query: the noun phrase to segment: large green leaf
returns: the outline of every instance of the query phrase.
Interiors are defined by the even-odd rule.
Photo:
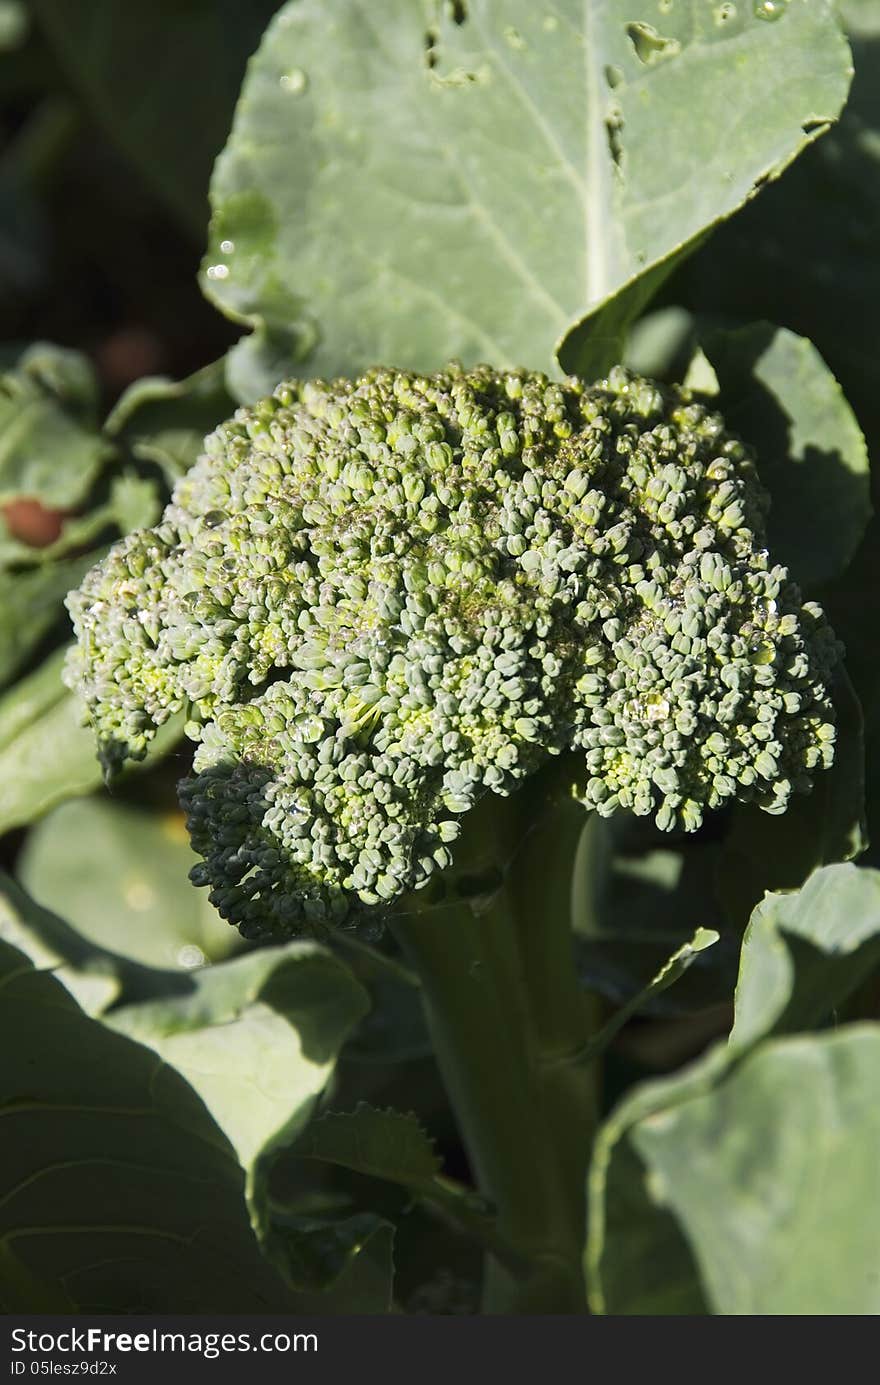
[[[81,711],[75,697],[61,683],[61,672],[67,652],[66,647],[49,656],[37,670],[0,695],[0,833],[33,822],[65,799],[76,797],[100,787],[103,773],[97,758],[94,734],[81,724]],[[133,771],[166,755],[182,733],[179,717],[164,726],[150,748],[148,760],[131,764]]]
[[[830,1191],[823,1210],[810,1208],[809,1179],[823,1180],[822,1160],[829,1161],[828,1179],[846,1181],[845,1142],[852,1144],[852,1167],[876,1157],[880,1126],[874,1119],[878,1081],[867,1060],[859,1069],[863,1089],[840,1092],[849,1127],[831,1111],[837,1082],[845,1089],[849,1067],[828,1054],[818,1039],[785,1091],[781,1044],[766,1036],[811,1027],[826,1020],[880,963],[880,874],[837,864],[815,872],[798,893],[769,894],[754,911],[743,943],[734,1025],[729,1044],[718,1047],[690,1069],[635,1089],[609,1118],[598,1138],[590,1177],[591,1223],[587,1260],[594,1309],[614,1313],[869,1312],[858,1285],[858,1267],[845,1279],[841,1294],[852,1294],[852,1307],[835,1306],[833,1276],[824,1277],[823,1220],[831,1261],[843,1266],[857,1238],[858,1206],[870,1194],[856,1182],[850,1190],[852,1207]],[[785,1284],[803,1258],[815,1282],[803,1283],[804,1307]],[[815,1139],[819,1142],[812,1157],[789,1161],[788,1152]],[[880,1052],[880,1028],[864,1030]],[[742,1240],[749,1240],[750,1254],[742,1255]],[[698,1148],[687,1142],[698,1131]]]
[[[290,1301],[282,1283],[260,1255],[246,1216],[243,1175],[230,1145],[191,1088],[153,1053],[86,1016],[56,978],[38,970],[16,949],[0,941],[0,1050],[0,1112],[4,1122],[0,1149],[0,1304],[5,1312],[265,1312],[290,1310]]]
[[[670,256],[739,205],[838,115],[849,81],[849,52],[828,0],[788,0],[780,23],[763,22],[770,6],[711,6],[703,0],[593,0],[532,4],[522,0],[472,0],[466,5],[390,0],[379,9],[357,0],[290,0],[275,18],[248,70],[229,143],[214,169],[212,234],[203,278],[207,293],[228,315],[257,328],[257,338],[236,351],[232,372],[240,393],[257,394],[298,364],[312,373],[351,373],[378,361],[434,369],[451,356],[552,368],[554,343],[582,313],[641,275],[654,276],[633,289],[641,307]],[[576,368],[591,326],[580,325],[563,350],[565,368]]]
[[[720,312],[744,321],[765,317],[785,323],[817,344],[870,435],[880,423],[880,400],[876,386],[876,324],[880,315],[880,286],[876,250],[880,234],[880,4],[875,0],[840,0],[840,12],[851,43],[855,70],[851,94],[839,121],[781,180],[725,225],[689,263],[675,287],[675,297],[701,313]]]
[[[769,893],[754,911],[744,938],[736,1001],[735,1021],[730,1040],[733,1048],[744,1048],[766,1033],[809,1029],[824,1021],[880,964],[880,872],[837,864],[815,872],[797,893]]]
[[[340,1047],[368,1009],[368,996],[349,970],[329,952],[311,943],[299,942],[258,952],[193,975],[193,992],[114,1010],[107,1022],[152,1048],[191,1083],[233,1145],[246,1174],[247,1199],[253,1226],[266,1252],[291,1286],[310,1295],[302,1311],[387,1311],[390,1299],[393,1227],[372,1213],[332,1216],[276,1206],[270,1194],[270,1176],[275,1157],[298,1140],[332,1074]]]
[[[871,513],[868,455],[864,437],[838,383],[811,342],[786,329],[761,322],[730,331],[710,330],[700,333],[700,342],[718,381],[720,407],[728,424],[756,449],[761,478],[773,496],[768,538],[773,556],[790,566],[799,583],[812,587],[840,575],[855,552]]]
[[[192,1084],[235,1149],[246,1174],[247,1196],[254,1227],[267,1249],[292,1281],[302,1282],[289,1259],[288,1236],[273,1223],[267,1178],[274,1156],[299,1136],[331,1075],[341,1045],[368,1008],[368,997],[347,967],[325,949],[308,941],[267,948],[194,974],[192,993],[114,1010],[108,1023],[151,1047]],[[325,1235],[320,1221],[307,1239],[333,1242],[332,1226]],[[356,1253],[364,1238],[358,1237],[345,1253]],[[333,1266],[333,1275],[341,1273],[342,1263]],[[327,1281],[318,1277],[317,1288]]]
[[[98,118],[195,234],[201,234],[207,213],[206,194],[211,165],[225,138],[246,61],[279,0],[124,0],[32,0],[32,6],[61,60],[87,98]]]
[[[681,379],[693,354],[694,334],[694,315],[680,306],[666,305],[653,308],[630,327],[621,359],[626,366],[639,374],[666,381]]]
[[[731,1068],[723,1067],[723,1055],[714,1054],[689,1073],[641,1089],[628,1099],[600,1132],[591,1181],[592,1227],[587,1262],[594,1310],[614,1314],[651,1312],[659,1301],[667,1312],[673,1285],[685,1311],[697,1311],[701,1291],[711,1312],[723,1315],[872,1315],[880,1311],[880,1200],[876,1193],[880,1161],[880,1026],[850,1026],[834,1034],[767,1041]],[[644,1294],[646,1278],[654,1284],[653,1300]],[[694,1259],[689,1279],[686,1245]]]
[[[556,357],[563,370],[588,380],[603,377],[612,366],[625,358],[630,337],[641,315],[675,269],[692,254],[708,233],[702,230],[684,244],[675,248],[647,268],[629,278],[621,288],[612,292],[576,322],[557,344]],[[657,373],[646,369],[645,374]]]
[[[92,948],[60,919],[39,907],[10,879],[0,872],[0,939],[22,951],[39,970],[51,970],[88,1015],[100,1014],[118,999],[121,991],[121,980],[113,958]]]
[[[0,871],[0,938],[20,950],[41,970],[51,970],[89,1015],[102,1014],[114,1004],[190,992],[193,985],[190,974],[182,970],[164,970],[145,966],[120,953],[103,946],[54,913],[41,906],[12,879]]]
[[[708,1312],[689,1244],[675,1216],[659,1203],[638,1149],[629,1136],[641,1121],[654,1119],[676,1103],[712,1090],[715,1080],[727,1070],[728,1056],[720,1046],[687,1071],[643,1084],[628,1095],[606,1120],[595,1140],[588,1180],[588,1233],[585,1256],[588,1297],[592,1312],[616,1315],[690,1315]]]
[[[187,873],[196,862],[180,812],[150,812],[107,797],[73,799],[58,806],[29,834],[19,860],[18,871],[21,882],[40,904],[67,919],[82,935],[96,945],[150,967],[184,971],[227,955],[238,942],[238,935],[214,910],[203,891],[194,890]]]

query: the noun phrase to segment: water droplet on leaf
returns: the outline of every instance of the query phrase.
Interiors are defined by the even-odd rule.
[[[235,243],[230,239],[225,239],[220,242],[220,249],[223,254],[232,254],[235,249]]]
[[[781,18],[787,6],[788,0],[761,0],[755,7],[754,11],[756,19],[773,22]]]
[[[208,267],[207,272],[207,278],[212,281],[223,280],[227,278],[230,272],[228,266],[223,264],[215,264]]]
[[[204,965],[207,959],[201,948],[193,944],[188,944],[183,946],[178,950],[176,958],[178,965],[184,969],[191,970]]]
[[[280,77],[280,85],[284,90],[293,95],[301,95],[306,91],[308,84],[308,78],[306,73],[302,69],[294,68]]]

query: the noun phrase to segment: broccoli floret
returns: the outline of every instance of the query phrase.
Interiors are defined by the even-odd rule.
[[[828,683],[841,649],[823,617],[763,546],[767,500],[746,447],[684,389],[664,389],[618,369],[595,387],[529,372],[450,368],[434,377],[376,368],[355,381],[287,383],[213,432],[197,465],[181,479],[159,525],[118,543],[68,600],[78,639],[66,676],[83,697],[107,770],[144,753],[148,739],[172,712],[189,708],[188,734],[198,742],[193,775],[180,785],[193,845],[204,859],[192,876],[247,936],[288,936],[418,889],[448,865],[468,812],[484,794],[508,795],[554,755],[576,756],[578,797],[604,816],[619,808],[654,815],[660,829],[697,829],[704,811],[737,797],[777,813],[832,760],[835,728]]]

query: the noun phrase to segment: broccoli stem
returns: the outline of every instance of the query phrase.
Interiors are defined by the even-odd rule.
[[[493,893],[398,913],[392,925],[411,963],[418,971],[438,1063],[463,1136],[479,1190],[496,1209],[498,1234],[519,1253],[525,1270],[519,1275],[490,1256],[487,1268],[484,1309],[489,1312],[584,1312],[582,1264],[585,1224],[585,1181],[596,1106],[591,1073],[571,1062],[589,1030],[590,1005],[577,983],[572,955],[571,890],[574,859],[584,820],[583,810],[561,791],[557,765],[512,799],[486,801],[475,811],[459,850],[455,877],[460,892],[496,866],[503,874]]]
[[[512,916],[531,1008],[531,1052],[564,1185],[577,1194],[581,1254],[585,1222],[586,1166],[597,1113],[596,1074],[579,1060],[585,1040],[599,1025],[597,997],[588,995],[578,982],[574,962],[572,915],[576,887],[575,870],[580,842],[588,820],[581,805],[569,793],[571,777],[565,760],[553,763],[523,799],[529,815],[529,834],[512,864],[508,882]]]

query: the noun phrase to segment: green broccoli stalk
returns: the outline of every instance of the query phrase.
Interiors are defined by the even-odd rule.
[[[121,541],[68,600],[78,639],[66,676],[82,696],[107,772],[144,753],[150,736],[173,712],[188,708],[187,733],[198,743],[193,774],[180,787],[193,845],[203,859],[192,877],[247,938],[275,940],[354,925],[380,908],[419,964],[443,1067],[479,1174],[499,1208],[499,1224],[542,1274],[577,1296],[589,1092],[570,1062],[589,1022],[570,957],[570,881],[583,808],[653,815],[660,829],[696,831],[706,810],[740,798],[777,813],[833,759],[834,719],[828,684],[841,650],[824,618],[764,548],[765,497],[748,451],[701,402],[617,370],[594,387],[528,372],[453,368],[431,377],[378,369],[355,381],[290,382],[214,431],[198,464],[180,481],[159,525]],[[504,1150],[523,1133],[529,1102],[546,1113],[528,1149]]]

